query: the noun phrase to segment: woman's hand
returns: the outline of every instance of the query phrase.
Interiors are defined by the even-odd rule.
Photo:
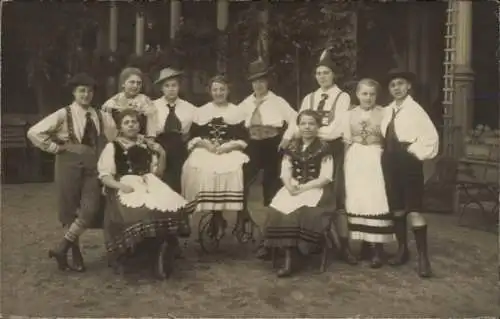
[[[278,151],[283,150],[285,150],[288,146],[290,144],[290,140],[288,139],[282,139],[278,147]]]
[[[201,147],[206,149],[207,150],[212,153],[216,153],[217,149],[217,148],[214,144],[207,140],[201,140],[197,145]]]
[[[299,186],[295,185],[285,185],[285,188],[289,191],[290,195],[295,196],[299,194],[300,193],[299,190]]]
[[[159,143],[158,143],[153,140],[149,139],[145,139],[145,141],[149,149],[156,153],[160,153],[164,152],[164,150]]]
[[[124,193],[130,193],[134,191],[134,189],[130,186],[125,184],[121,184],[119,190],[123,192]]]
[[[222,154],[231,152],[235,147],[231,145],[224,144],[219,146],[216,149],[216,153],[218,154]]]

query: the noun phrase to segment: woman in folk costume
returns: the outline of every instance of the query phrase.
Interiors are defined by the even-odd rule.
[[[161,88],[163,96],[153,102],[157,113],[157,141],[166,151],[166,168],[162,180],[179,193],[182,191],[181,186],[181,179],[182,167],[187,157],[187,141],[196,107],[179,97],[180,83],[182,72],[171,68],[162,69],[158,78],[154,84]]]
[[[252,82],[253,93],[240,103],[239,107],[245,114],[245,125],[249,132],[249,142],[246,152],[250,158],[250,162],[245,166],[244,170],[246,189],[247,193],[252,180],[256,178],[257,173],[262,169],[263,171],[263,196],[264,206],[268,206],[275,195],[282,185],[279,176],[280,165],[282,156],[278,150],[279,145],[286,128],[295,122],[297,113],[289,104],[286,100],[269,90],[269,81],[270,69],[262,59],[258,60],[250,64],[248,80]],[[264,249],[260,249],[258,253],[259,257],[264,257],[268,252]],[[247,202],[245,199],[245,206]]]
[[[427,224],[421,213],[424,187],[424,178],[422,161],[433,158],[438,154],[439,146],[439,138],[435,127],[426,112],[410,95],[410,91],[416,77],[413,73],[402,70],[391,70],[387,79],[389,91],[394,100],[388,107],[391,115],[382,125],[382,131],[385,135],[385,146],[382,161],[384,170],[389,206],[394,215],[395,231],[399,247],[397,253],[389,262],[392,266],[406,263],[410,257],[407,244],[407,216],[409,216],[416,242],[418,253],[418,272],[420,277],[430,277],[432,272],[427,252]]]
[[[377,94],[380,88],[379,83],[371,79],[363,79],[357,84],[356,94],[361,104],[348,112],[344,123],[343,136],[346,147],[344,163],[346,199],[345,204],[349,220],[350,238],[371,244],[371,268],[378,268],[382,266],[383,244],[394,240],[393,220],[388,206],[383,173],[381,163],[381,158],[383,150],[383,138],[380,127],[382,122],[390,113],[381,106],[376,105]]]
[[[163,174],[165,159],[165,152],[159,144],[151,141],[139,134],[139,113],[134,110],[123,110],[116,117],[119,133],[116,139],[106,145],[99,159],[98,166],[99,178],[106,187],[106,195],[107,201],[104,228],[106,247],[112,264],[117,267],[121,267],[126,258],[137,246],[148,238],[167,240],[168,245],[176,252],[178,248],[177,237],[179,226],[187,224],[187,217],[195,208],[197,202],[188,202],[157,177]]]
[[[154,138],[157,132],[157,127],[156,110],[152,102],[149,97],[141,93],[144,75],[140,69],[131,67],[124,68],[119,76],[119,86],[122,91],[118,93],[105,102],[102,108],[110,122],[115,123],[109,134],[114,138],[118,135],[116,120],[117,114],[121,111],[127,109],[133,109],[139,112],[140,118],[141,134]]]
[[[316,68],[315,74],[316,80],[320,87],[315,91],[308,94],[303,100],[301,106],[300,111],[308,109],[317,111],[322,117],[318,134],[319,138],[329,142],[333,151],[334,161],[335,165],[334,172],[334,181],[333,186],[336,199],[338,212],[337,217],[337,223],[339,238],[341,245],[341,255],[344,261],[352,265],[357,264],[357,259],[351,251],[349,244],[349,234],[347,217],[345,211],[344,202],[345,198],[343,170],[344,147],[341,136],[342,132],[341,128],[342,119],[349,109],[351,102],[350,96],[339,88],[335,83],[335,71],[337,68],[331,58],[329,48],[322,53]],[[280,147],[285,148],[297,131],[296,125],[292,125],[285,133]]]
[[[105,133],[112,123],[107,122],[102,113],[91,106],[94,90],[96,84],[93,78],[86,74],[77,74],[69,82],[74,99],[72,104],[60,109],[46,117],[29,129],[27,135],[34,145],[42,150],[56,155],[55,166],[55,181],[57,185],[58,193],[59,219],[61,223],[69,228],[58,246],[49,251],[49,256],[57,261],[59,270],[72,270],[80,272],[86,271],[82,254],[79,247],[79,238],[88,227],[96,227],[92,224],[97,222],[101,201],[101,191],[100,184],[97,178],[97,162],[99,154],[106,142]],[[72,265],[68,264],[67,253],[71,249],[72,255]]]
[[[284,155],[281,166],[281,178],[284,185],[275,196],[270,204],[271,210],[266,228],[264,245],[268,248],[278,247],[285,250],[285,264],[278,272],[279,277],[289,276],[293,270],[297,252],[306,255],[321,243],[325,226],[325,215],[336,211],[335,202],[331,187],[327,187],[332,181],[334,163],[329,143],[322,141],[318,138],[318,132],[322,118],[318,113],[312,110],[304,110],[299,113],[297,121],[300,137],[292,140],[284,151]]]
[[[244,126],[244,114],[241,109],[227,100],[229,89],[227,80],[222,76],[216,76],[209,81],[209,88],[213,101],[202,106],[196,110],[191,131],[191,140],[187,143],[190,154],[183,167],[182,180],[183,195],[189,200],[198,197],[199,203],[196,211],[214,211],[214,220],[219,230],[223,232],[227,225],[222,215],[222,211],[239,211],[243,210],[244,194],[243,165],[249,161],[248,156],[243,152],[247,145],[247,132]]]

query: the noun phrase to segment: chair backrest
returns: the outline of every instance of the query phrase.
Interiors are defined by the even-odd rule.
[[[1,145],[2,149],[19,148],[28,148],[29,145],[27,136],[28,124],[10,124],[2,123],[1,128]]]

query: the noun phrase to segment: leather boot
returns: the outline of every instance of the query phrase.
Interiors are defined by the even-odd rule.
[[[271,252],[269,248],[264,245],[264,242],[261,242],[258,249],[256,253],[256,258],[263,260],[270,260],[272,256],[271,257]]]
[[[67,258],[67,254],[69,249],[71,248],[73,243],[68,240],[64,237],[59,243],[55,249],[52,249],[48,251],[49,258],[55,258],[58,265],[59,270],[64,271],[70,269]]]
[[[395,266],[402,265],[408,262],[409,258],[409,254],[407,240],[407,215],[395,217],[394,221],[394,225],[395,233],[398,244],[398,249],[395,255],[387,261],[390,265]]]
[[[341,258],[348,264],[351,265],[355,265],[359,264],[357,259],[352,252],[350,248],[349,242],[349,238],[345,237],[339,237],[340,243],[341,245],[340,250],[340,254]]]
[[[369,243],[363,240],[361,244],[361,246],[359,256],[359,260],[366,261],[366,260],[370,260],[372,253]]]
[[[80,249],[79,240],[77,240],[73,243],[72,244],[71,248],[72,260],[72,264],[70,267],[71,270],[78,272],[85,272],[86,268],[84,263],[83,256]]]
[[[382,267],[382,249],[383,247],[381,243],[376,243],[372,245],[371,250],[371,262],[370,267],[375,269],[378,268]]]
[[[286,248],[285,251],[285,259],[283,268],[279,269],[277,273],[277,276],[281,278],[285,277],[289,277],[292,273],[292,258],[293,260],[292,253],[292,249],[290,248]]]
[[[413,228],[413,232],[415,237],[418,254],[418,273],[421,278],[427,278],[432,276],[432,272],[430,262],[428,258],[427,247],[427,225],[422,226]]]

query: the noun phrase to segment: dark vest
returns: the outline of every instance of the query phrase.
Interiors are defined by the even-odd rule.
[[[205,138],[217,143],[221,144],[227,142],[231,140],[248,140],[248,133],[244,125],[244,121],[236,124],[228,124],[224,121],[222,117],[213,118],[213,119],[205,125],[199,125],[194,122],[191,129],[192,137],[198,137]]]
[[[316,139],[313,143],[302,152],[302,143],[299,139],[293,143],[285,150],[285,154],[290,157],[292,165],[292,177],[302,184],[306,183],[319,177],[321,169],[321,164],[324,157],[325,156],[331,153],[329,145],[325,142]]]
[[[116,176],[133,175],[144,175],[150,172],[150,167],[152,160],[152,152],[148,148],[135,145],[125,150],[122,145],[114,140],[115,156]]]

